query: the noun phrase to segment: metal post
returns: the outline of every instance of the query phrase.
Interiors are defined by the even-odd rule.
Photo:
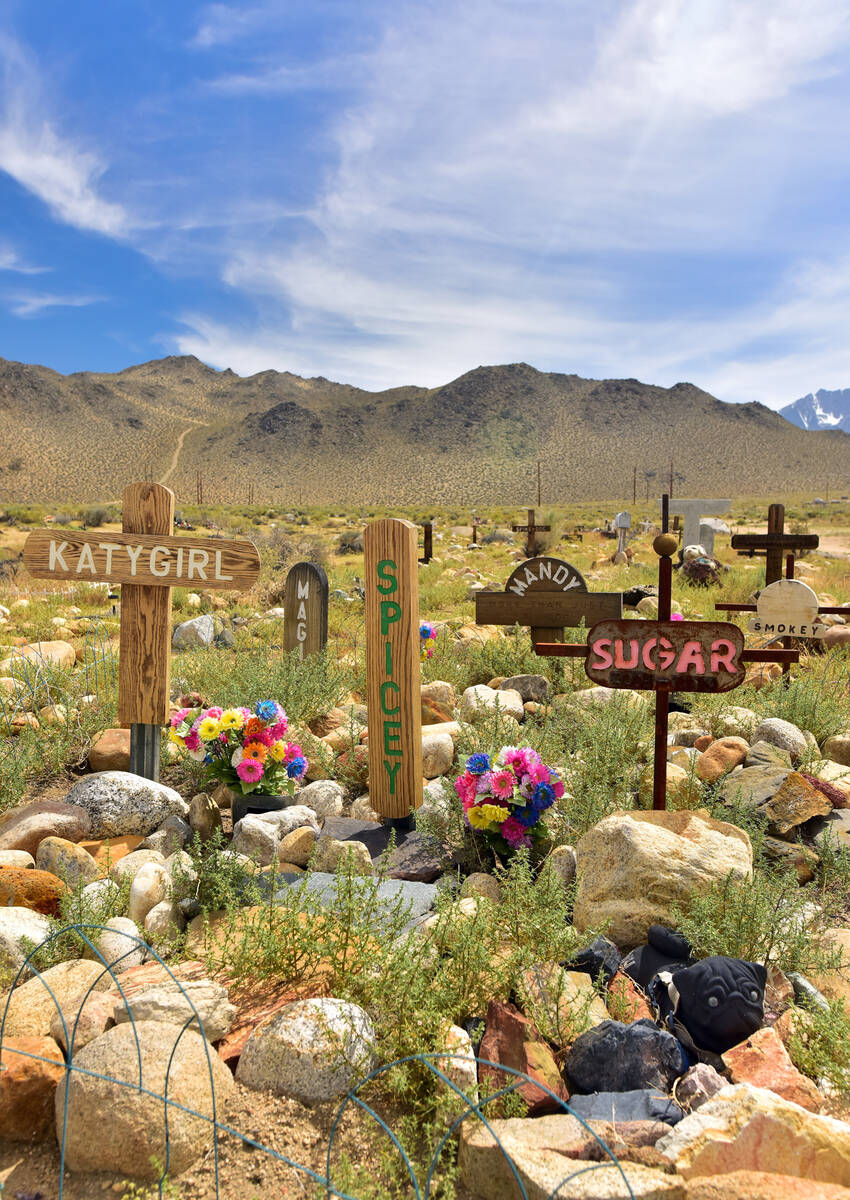
[[[666,778],[669,705],[670,693],[668,687],[658,687],[656,692],[654,752],[653,785],[653,810],[666,810]],[[676,545],[669,532],[669,494],[662,495],[662,533],[653,546],[659,554],[658,621],[669,621],[671,613],[672,583],[672,555]],[[666,534],[669,544],[661,542]]]
[[[133,723],[130,727],[131,731],[130,744],[130,772],[159,783],[160,777],[160,742],[161,730],[159,725],[138,723]]]

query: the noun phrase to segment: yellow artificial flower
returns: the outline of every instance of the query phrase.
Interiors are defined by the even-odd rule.
[[[176,733],[174,729],[170,729],[168,736],[170,742],[180,745],[183,745],[183,739]]]
[[[223,732],[232,729],[241,729],[244,723],[244,718],[242,713],[235,709],[224,710],[219,720],[220,727]]]
[[[285,761],[287,750],[287,745],[285,741],[280,740],[272,744],[269,750],[269,757],[274,761],[279,763]]]
[[[201,721],[197,731],[202,741],[211,741],[217,738],[221,731],[220,722],[216,719],[208,716]]]
[[[497,824],[501,824],[508,818],[509,814],[508,810],[502,806],[485,803],[479,806],[477,811],[486,816],[487,820]]]
[[[470,807],[467,811],[467,817],[471,826],[478,829],[485,829],[490,823],[490,818],[483,812],[484,808],[492,806],[483,805]]]

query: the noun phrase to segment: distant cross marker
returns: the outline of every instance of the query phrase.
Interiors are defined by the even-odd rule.
[[[535,519],[535,508],[529,508],[527,523],[524,525],[511,525],[512,532],[522,532],[526,533],[525,553],[529,558],[533,557],[536,551],[536,534],[539,532],[548,532],[552,528],[548,525],[537,525]]]
[[[670,500],[670,513],[684,516],[684,527],[682,546],[697,545],[703,544],[707,554],[713,555],[713,532],[711,538],[711,547],[700,542],[701,530],[701,516],[718,516],[728,512],[732,500],[702,499],[687,499]]]
[[[784,506],[780,504],[770,504],[768,512],[768,532],[764,534],[736,534],[731,537],[731,547],[750,557],[763,554],[766,558],[765,579],[766,586],[782,578],[783,570],[783,554],[794,556],[801,550],[818,548],[820,538],[814,534],[793,534],[784,532]],[[790,575],[793,576],[793,560]]]

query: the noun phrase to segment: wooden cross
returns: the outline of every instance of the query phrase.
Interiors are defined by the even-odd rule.
[[[679,544],[669,529],[668,495],[662,498],[662,531],[655,539],[652,547],[659,556],[658,621],[602,620],[589,630],[586,644],[535,643],[535,652],[541,656],[585,658],[585,673],[596,683],[609,687],[656,691],[653,787],[653,809],[666,809],[666,780],[669,697],[675,691],[726,692],[742,684],[745,678],[744,662],[798,662],[797,650],[746,650],[742,632],[733,623],[671,621],[672,577],[672,557]]]
[[[472,514],[472,544],[477,545],[478,528],[481,522],[479,516],[475,513]]]
[[[92,582],[100,581],[121,584],[121,606],[119,663],[119,723],[131,730],[130,772],[158,780],[160,728],[169,720],[172,587],[198,586],[207,589],[247,589],[256,581],[261,563],[253,542],[173,536],[174,492],[158,483],[134,483],[123,489],[122,533],[35,530],[24,546],[24,562],[33,577]]]
[[[423,524],[423,557],[417,561],[424,565],[429,564],[433,557],[433,535],[434,521],[432,517],[432,520]]]
[[[588,625],[604,618],[622,617],[622,593],[589,593],[585,579],[571,564],[557,558],[539,557],[522,562],[508,578],[504,592],[480,591],[475,596],[477,624],[518,625],[529,626],[532,642],[563,642],[565,627],[575,627],[584,619]]]
[[[529,507],[527,523],[524,525],[511,525],[512,532],[525,532],[527,535],[525,548],[525,552],[529,558],[533,557],[536,551],[536,532],[549,532],[551,527],[547,525],[537,525],[535,521],[535,509]]]
[[[768,532],[764,534],[734,534],[731,539],[731,547],[750,557],[758,554],[766,556],[765,581],[766,586],[782,578],[783,554],[788,553],[793,556],[801,550],[818,548],[820,538],[814,534],[793,534],[784,532],[784,506],[778,503],[769,505],[768,516]],[[793,557],[790,577],[793,577]]]

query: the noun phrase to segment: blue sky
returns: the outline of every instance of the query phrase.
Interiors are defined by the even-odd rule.
[[[190,353],[244,375],[271,367],[373,387],[442,383],[480,364],[524,360],[541,369],[669,384],[688,379],[725,400],[783,405],[813,389],[850,386],[850,142],[850,6],[846,0],[301,0],[205,4],[159,0],[0,0],[0,356],[68,370],[113,370],[170,353]]]

